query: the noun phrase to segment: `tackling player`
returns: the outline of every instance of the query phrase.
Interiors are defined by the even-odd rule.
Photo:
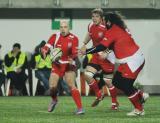
[[[114,52],[116,57],[118,60],[120,65],[119,66],[113,78],[113,82],[114,86],[120,89],[127,95],[129,100],[130,100],[134,107],[134,110],[126,114],[129,116],[137,116],[144,115],[144,111],[143,104],[149,96],[148,94],[136,89],[133,85],[139,73],[142,69],[144,65],[145,61],[144,56],[141,51],[139,46],[136,44],[123,20],[122,16],[119,13],[115,12],[109,12],[105,14],[105,21],[107,30],[103,39],[100,44],[93,48],[88,49],[86,52],[89,53],[95,53],[101,51],[106,50],[106,48],[112,48]]]

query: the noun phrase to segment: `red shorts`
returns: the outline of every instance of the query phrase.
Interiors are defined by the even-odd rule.
[[[126,78],[135,79],[136,79],[139,73],[142,69],[144,65],[144,62],[134,73],[132,72],[127,64],[120,64],[117,71],[118,71],[123,74],[121,75]]]
[[[59,75],[59,77],[63,77],[65,73],[66,72],[71,71],[75,71],[76,73],[76,66],[68,64],[53,64],[52,67],[51,73],[55,73]]]
[[[107,73],[112,73],[114,70],[114,64],[113,64],[106,59],[101,59],[99,55],[96,53],[94,54],[93,55],[93,56],[90,62],[88,63],[99,65],[102,70]]]

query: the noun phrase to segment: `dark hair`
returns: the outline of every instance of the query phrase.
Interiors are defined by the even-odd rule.
[[[15,43],[13,46],[13,48],[17,47],[17,48],[21,49],[21,45],[19,43]]]
[[[43,47],[46,43],[45,39],[44,41],[43,39],[39,45],[41,47]]]
[[[104,14],[106,15],[104,15],[106,23],[109,21],[111,24],[111,25],[115,24],[124,30],[128,29],[127,28],[127,27],[123,19],[125,18],[120,14],[120,13],[116,11],[117,12],[108,12]],[[106,26],[107,28],[107,25]]]
[[[93,15],[93,13],[97,14],[101,15],[99,16],[103,18],[103,10],[100,8],[95,8],[97,9],[93,9],[91,12]]]
[[[34,52],[35,50],[35,54],[37,54],[41,53],[41,48],[47,43],[45,42],[47,41],[43,40],[40,42],[41,43],[36,46]]]

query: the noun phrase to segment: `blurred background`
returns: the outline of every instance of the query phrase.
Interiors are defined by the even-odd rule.
[[[137,80],[143,87],[145,91],[154,94],[160,94],[160,79],[159,75],[160,65],[160,54],[159,56],[160,48],[160,0],[0,0],[0,43],[2,46],[0,53],[3,60],[4,55],[12,49],[12,45],[17,42],[21,44],[22,48],[22,51],[29,52],[33,52],[34,48],[38,44],[43,40],[48,40],[51,35],[57,31],[60,19],[64,18],[70,20],[71,31],[78,36],[79,40],[79,47],[81,47],[84,38],[87,31],[88,24],[91,22],[91,10],[95,8],[101,8],[105,11],[118,11],[122,13],[126,18],[125,20],[135,40],[140,46],[144,54],[146,59],[146,63],[144,68]]]

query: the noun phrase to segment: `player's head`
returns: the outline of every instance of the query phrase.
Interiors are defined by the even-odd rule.
[[[17,52],[16,53],[20,52],[21,46],[19,43],[15,43],[13,46],[13,52]]]
[[[93,23],[97,25],[101,23],[103,20],[103,10],[101,8],[97,8],[91,11],[92,15],[92,19]]]
[[[111,28],[113,24],[115,24],[121,28],[125,30],[127,27],[125,23],[124,24],[123,16],[118,12],[107,12],[107,14],[106,12],[104,16],[105,20],[104,18],[106,26],[107,29]]]
[[[68,35],[69,33],[69,21],[65,20],[61,20],[60,23],[60,33],[64,36]]]

